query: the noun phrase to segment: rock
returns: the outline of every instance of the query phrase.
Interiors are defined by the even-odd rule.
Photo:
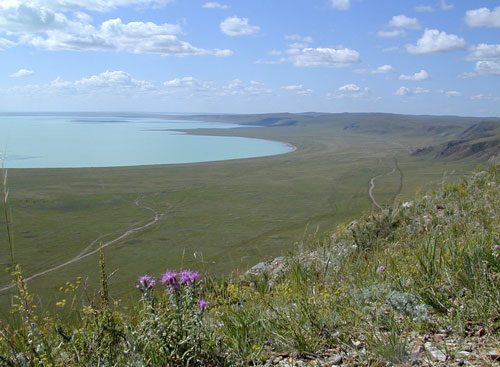
[[[471,353],[468,351],[462,350],[464,351],[460,351],[457,353],[457,357],[463,358],[467,358],[469,357]]]
[[[260,262],[249,269],[246,273],[248,275],[257,275],[262,273],[266,271],[267,270],[267,266],[265,262]]]
[[[442,351],[437,348],[430,342],[426,342],[424,345],[425,350],[430,353],[431,357],[435,361],[445,362],[447,358],[447,355]]]
[[[469,343],[466,343],[463,348],[464,351],[468,352],[472,352],[473,350],[473,344]]]
[[[486,335],[486,331],[485,329],[481,327],[481,328],[478,329],[475,333],[476,336],[481,337],[485,335]]]
[[[496,361],[500,361],[500,350],[499,348],[495,348],[487,353],[488,356],[491,360]]]
[[[322,366],[326,367],[335,366],[341,365],[343,362],[343,360],[341,356],[339,355],[335,355],[330,357],[326,360],[326,363]]]
[[[361,349],[363,346],[361,341],[355,340],[353,341],[352,342],[353,346],[357,348],[357,349]]]

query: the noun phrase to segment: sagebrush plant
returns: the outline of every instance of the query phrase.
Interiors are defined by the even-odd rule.
[[[458,183],[445,183],[437,190],[417,197],[411,201],[398,201],[381,211],[367,213],[348,225],[341,225],[332,233],[304,238],[298,250],[287,255],[280,263],[279,269],[269,269],[260,274],[211,279],[189,270],[169,271],[158,277],[147,275],[140,276],[137,283],[138,303],[127,309],[109,297],[103,253],[100,260],[101,288],[94,299],[88,300],[74,296],[70,302],[60,300],[59,307],[73,314],[70,323],[36,308],[19,267],[14,275],[18,292],[13,323],[0,325],[0,363],[12,366],[241,366],[258,364],[276,353],[314,354],[331,347],[355,357],[357,363],[406,363],[411,355],[412,339],[445,329],[457,341],[464,341],[478,329],[494,344],[499,342],[498,331],[500,316],[500,265],[499,224],[500,193],[497,167],[493,166]],[[80,283],[68,285],[64,288],[75,291]]]

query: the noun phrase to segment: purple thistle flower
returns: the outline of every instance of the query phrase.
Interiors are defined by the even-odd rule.
[[[181,282],[183,285],[187,285],[193,283],[198,279],[200,278],[200,274],[196,272],[187,270],[185,270],[179,273],[181,281]]]
[[[177,277],[178,274],[176,272],[168,271],[164,273],[161,279],[162,284],[169,286],[174,290],[177,290],[179,287],[179,285]]]
[[[204,299],[200,299],[198,302],[199,309],[203,311],[208,308],[209,304],[209,302],[208,301]]]
[[[139,284],[135,287],[143,290],[147,290],[151,289],[155,287],[156,283],[155,279],[148,275],[143,275],[138,277]]]

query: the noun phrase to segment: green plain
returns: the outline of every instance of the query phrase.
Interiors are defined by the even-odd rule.
[[[15,261],[21,264],[26,277],[74,258],[98,237],[104,242],[151,220],[151,212],[134,204],[136,199],[165,214],[158,224],[105,249],[111,288],[115,297],[126,299],[135,295],[134,285],[139,274],[159,275],[167,269],[192,268],[215,276],[245,271],[249,266],[296,248],[306,234],[333,230],[338,223],[346,223],[372,207],[368,194],[369,181],[374,176],[391,172],[396,158],[403,173],[402,197],[411,197],[416,191],[434,186],[443,181],[443,175],[459,177],[470,172],[478,163],[473,160],[438,160],[431,157],[413,157],[409,153],[412,149],[446,140],[445,135],[423,130],[414,131],[404,127],[420,121],[395,117],[395,121],[387,122],[387,132],[368,129],[347,129],[344,122],[357,116],[343,116],[340,122],[328,123],[321,119],[298,117],[295,124],[281,126],[249,127],[233,130],[202,130],[189,133],[243,136],[283,141],[294,145],[297,149],[289,154],[260,158],[195,164],[89,169],[44,169],[10,170],[8,174],[15,243]],[[63,284],[81,275],[89,285],[89,291],[98,283],[97,256],[90,256],[80,261],[30,281],[29,286],[44,304],[52,304],[58,297],[56,290]],[[399,172],[377,178],[373,193],[380,204],[390,204],[399,191]],[[453,134],[472,124],[475,119],[450,118],[436,121],[436,126],[446,126],[447,134]],[[0,257],[5,268],[8,264],[9,254],[4,219],[0,223]],[[0,307],[5,314],[13,291],[0,292]],[[8,285],[11,277],[3,271],[0,275],[0,286]],[[243,121],[250,124],[256,118],[247,117]],[[380,123],[372,126],[386,126]]]

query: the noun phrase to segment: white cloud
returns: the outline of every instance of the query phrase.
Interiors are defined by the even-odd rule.
[[[465,40],[457,36],[452,34],[448,34],[435,29],[426,29],[422,37],[418,40],[416,45],[406,45],[406,49],[409,53],[418,54],[424,54],[438,52],[445,52],[464,48],[466,44]]]
[[[402,86],[395,92],[395,95],[401,96],[405,96],[413,94],[412,93],[410,89],[406,87]]]
[[[219,57],[231,56],[232,51],[216,49],[210,50],[196,47],[178,38],[182,33],[182,27],[178,24],[143,22],[138,21],[125,23],[119,18],[106,20],[99,26],[91,24],[92,20],[88,15],[78,10],[84,7],[105,11],[120,6],[139,5],[144,6],[163,5],[170,1],[160,0],[88,0],[84,1],[68,0],[38,1],[22,2],[16,0],[0,3],[0,32],[19,35],[17,44],[29,44],[39,48],[55,51],[61,50],[84,51],[117,51],[133,53],[144,53],[181,56],[194,55],[213,55]],[[70,19],[64,14],[55,10],[62,8],[66,10],[75,8],[74,18]],[[81,7],[74,7],[81,2]]]
[[[394,71],[394,67],[390,65],[386,64],[379,67],[372,71],[372,73],[377,74],[383,74],[387,73],[392,72]]]
[[[286,86],[282,86],[280,89],[287,91],[294,92],[299,95],[304,96],[310,96],[314,94],[314,91],[311,89],[306,88],[302,85],[288,85]]]
[[[397,30],[384,31],[382,30],[377,32],[377,35],[380,37],[385,38],[389,38],[402,37],[406,35],[405,31],[403,30],[399,30],[395,29]]]
[[[82,93],[88,93],[92,94],[107,93],[133,95],[139,93],[149,93],[157,91],[157,87],[155,83],[149,81],[136,79],[126,72],[120,70],[108,71],[86,77],[73,81],[64,80],[59,77],[55,79],[47,87],[41,86],[51,92],[64,93],[68,93],[72,95]]]
[[[414,81],[420,81],[429,79],[430,76],[428,72],[424,70],[420,70],[420,71],[412,75],[401,75],[399,76],[399,80]]]
[[[22,68],[24,69],[20,69],[14,73],[9,76],[12,77],[25,77],[30,76],[34,74],[34,71],[32,70],[26,69]]]
[[[433,12],[435,10],[432,6],[424,5],[419,5],[415,7],[415,11],[420,12]]]
[[[420,87],[416,87],[414,90],[414,94],[427,94],[431,92],[431,90],[424,88]]]
[[[258,33],[260,29],[260,27],[249,24],[249,20],[246,18],[240,18],[236,16],[227,18],[220,23],[220,27],[221,31],[227,35],[232,36],[241,36],[252,35]]]
[[[391,27],[397,28],[414,29],[419,29],[420,25],[417,19],[415,18],[410,18],[404,15],[396,15],[398,16],[393,16],[388,25]]]
[[[333,8],[337,10],[348,10],[350,7],[350,0],[330,0],[330,3]]]
[[[369,93],[369,88],[363,88],[355,84],[351,83],[340,87],[333,93],[328,93],[327,98],[337,99],[346,98],[354,98],[354,99],[367,97]]]
[[[495,61],[480,61],[476,62],[474,72],[469,72],[458,76],[464,79],[484,75],[489,75],[500,76],[500,60]]]
[[[492,60],[496,60],[500,59],[500,44],[480,44],[471,48],[471,52],[467,57],[467,59],[473,61]]]
[[[143,8],[159,8],[165,6],[173,0],[30,0],[30,3],[39,6],[44,6],[55,10],[66,11],[75,11],[83,9],[86,9],[94,11],[103,12],[111,11],[120,7],[128,7],[132,6],[140,9]],[[20,4],[21,0],[9,0]]]
[[[168,88],[178,89],[182,89],[191,93],[195,93],[208,92],[214,91],[216,89],[212,82],[208,82],[199,80],[191,76],[186,77],[176,78],[164,82],[163,85]]]
[[[108,20],[102,23],[99,29],[89,25],[82,25],[74,26],[66,30],[54,30],[46,32],[46,37],[40,36],[25,37],[25,41],[36,47],[55,51],[62,50],[85,51],[119,51],[139,54],[144,53],[164,55],[186,56],[191,55],[213,55],[219,57],[231,56],[232,51],[216,49],[209,50],[196,47],[187,42],[179,40],[177,34],[182,32],[180,25],[168,24],[157,24],[150,22],[137,22],[123,23],[120,18]]]
[[[491,96],[482,94],[478,94],[473,96],[469,99],[474,100],[481,100],[492,101],[496,101],[500,100],[500,97]]]
[[[462,93],[454,90],[450,90],[452,91],[440,91],[448,97],[458,97],[462,95]]]
[[[0,51],[1,51],[8,48],[14,47],[17,44],[7,39],[3,38],[0,37]]]
[[[108,71],[88,77],[83,78],[72,83],[74,84],[71,85],[77,89],[84,90],[107,89],[111,89],[114,91],[122,92],[128,90],[137,91],[141,91],[154,89],[153,83],[143,80],[138,80],[131,77],[131,75],[123,71],[120,70],[116,71]],[[65,84],[64,81],[59,80],[59,84],[62,86]]]
[[[478,61],[475,66],[475,70],[476,74],[481,75],[489,74],[492,75],[500,75],[500,62],[498,61]]]
[[[335,47],[311,47],[310,43],[313,42],[312,38],[298,35],[289,35],[284,38],[290,42],[287,49],[283,52],[277,51],[272,52],[277,56],[282,56],[274,60],[257,60],[256,63],[261,64],[279,64],[290,63],[295,66],[300,67],[331,67],[336,68],[349,66],[359,61],[361,55],[355,50],[341,46]]]
[[[312,37],[306,36],[302,36],[295,34],[293,35],[289,35],[285,36],[285,39],[290,42],[289,47],[290,48],[305,48],[309,46],[313,41]]]
[[[69,22],[64,13],[56,12],[45,6],[38,6],[30,2],[22,3],[15,0],[0,3],[0,32],[15,33],[35,32],[65,28]]]
[[[323,47],[319,48],[314,48],[309,47],[305,48],[291,48],[286,51],[290,60],[294,66],[303,67],[343,67],[351,65],[351,64],[359,61],[360,56],[358,52],[354,50],[346,48],[327,48]]]
[[[473,27],[493,27],[500,28],[500,6],[498,6],[493,10],[486,8],[481,8],[473,10],[468,10],[465,16],[465,20],[468,26]]]
[[[391,65],[386,64],[373,69],[358,69],[354,70],[355,73],[362,74],[386,74],[394,71],[395,70],[393,66]]]
[[[440,4],[441,10],[445,11],[449,11],[453,9],[454,9],[454,5],[450,4],[447,3],[446,0],[440,0]]]
[[[361,88],[355,84],[348,84],[343,86],[342,86],[338,88],[338,91],[343,92],[356,92],[360,91]]]
[[[273,91],[270,89],[265,87],[264,84],[256,81],[252,81],[248,84],[246,84],[242,81],[238,79],[234,79],[222,87],[219,94],[225,96],[235,96],[252,97],[256,97],[273,94]]]
[[[228,5],[222,4],[218,2],[206,2],[203,6],[203,8],[208,9],[228,9],[229,7]]]

